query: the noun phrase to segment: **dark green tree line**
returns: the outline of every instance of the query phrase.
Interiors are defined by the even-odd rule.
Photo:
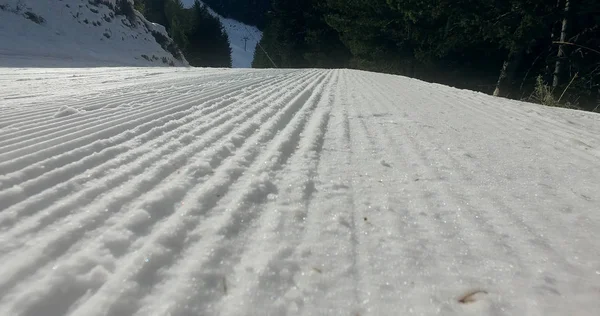
[[[231,18],[250,25],[256,26],[260,29],[264,29],[267,21],[266,14],[271,8],[271,4],[270,0],[204,0],[204,3],[221,15],[228,18]]]
[[[197,0],[193,7],[188,9],[184,8],[180,0],[135,0],[135,6],[149,21],[163,25],[169,33],[190,64],[190,65],[200,67],[231,67],[231,51],[228,37],[223,27],[218,19],[210,15],[206,7]]]
[[[269,57],[273,60],[278,67],[290,68],[311,67],[347,67],[350,53],[340,40],[337,32],[325,22],[325,7],[317,0],[273,0],[272,9],[269,14],[269,22],[263,33],[261,45],[269,55],[268,57],[262,49],[256,49],[252,67],[263,68],[273,66]]]
[[[513,98],[534,100],[552,105],[577,104],[583,108],[592,110],[598,105],[600,92],[600,2],[593,0],[562,0],[552,1],[530,0],[441,0],[434,1],[414,0],[272,0],[272,9],[261,44],[281,67],[349,67],[404,75]],[[263,52],[257,50],[254,67],[271,67]]]

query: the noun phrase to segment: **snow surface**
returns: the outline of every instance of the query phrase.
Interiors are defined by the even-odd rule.
[[[592,113],[549,108],[394,76],[347,70],[230,70],[178,68],[98,68],[94,69],[0,69],[0,315],[560,315],[599,315],[600,298],[600,116]]]
[[[243,23],[233,19],[223,17],[211,9],[210,6],[206,5],[210,14],[219,19],[224,27],[229,38],[230,46],[232,53],[232,68],[252,68],[252,63],[256,47],[262,36],[262,32],[255,27]],[[181,0],[185,7],[192,7],[194,4],[194,0]]]
[[[163,27],[149,22],[141,14],[137,13],[136,23],[132,24],[125,16],[114,16],[114,11],[103,4],[94,5],[93,1],[83,0],[0,0],[0,67],[82,67],[105,66],[167,66],[170,61],[177,66],[187,65],[187,60],[179,61],[157,43],[150,31],[157,31],[168,37]],[[43,24],[38,24],[24,17],[28,11],[45,19]],[[115,0],[103,0],[102,2],[115,4]]]

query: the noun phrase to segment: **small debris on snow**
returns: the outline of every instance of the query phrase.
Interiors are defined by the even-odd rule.
[[[464,294],[458,298],[458,302],[462,304],[469,304],[477,301],[480,300],[482,295],[488,294],[488,292],[487,291],[476,289],[478,290],[472,290]]]
[[[391,165],[384,160],[382,160],[384,159],[380,160],[380,164],[383,166],[387,167],[391,167]]]

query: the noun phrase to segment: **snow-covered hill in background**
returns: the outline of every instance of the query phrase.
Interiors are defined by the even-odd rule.
[[[0,0],[0,67],[40,66],[75,67],[106,66],[183,66],[188,64],[182,56],[179,60],[166,50],[169,39],[164,27],[149,22],[137,11],[129,18],[124,15],[116,15],[114,10],[104,3],[115,5],[116,0]],[[162,42],[162,46],[157,41],[157,37]]]
[[[255,27],[247,25],[239,21],[223,17],[208,7],[211,14],[219,19],[223,25],[228,35],[232,52],[232,68],[251,68],[252,61],[254,57],[254,53],[258,43],[262,37],[262,32]],[[183,0],[184,6],[189,8],[194,5],[194,0]]]

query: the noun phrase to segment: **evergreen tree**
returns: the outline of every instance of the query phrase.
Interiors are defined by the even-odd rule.
[[[206,7],[197,0],[192,8],[186,9],[180,0],[136,0],[135,6],[144,10],[143,12],[146,18],[151,21],[165,26],[169,34],[188,61],[192,66],[205,67],[231,67],[231,51],[228,37],[223,28],[218,18],[213,17],[208,11]]]
[[[193,19],[191,31],[188,34],[189,45],[185,51],[191,65],[196,66],[221,67],[231,67],[232,63],[231,56],[231,51],[228,37],[219,20],[211,16],[206,7],[196,1],[192,9],[193,15]]]
[[[266,25],[266,14],[271,8],[271,0],[204,0],[204,3],[221,15],[225,17],[234,19],[247,24],[256,26],[260,29],[264,29]]]
[[[280,67],[349,67],[404,75],[514,98],[528,98],[534,91],[552,91],[544,99],[556,99],[552,104],[578,103],[581,108],[594,109],[600,102],[600,14],[600,2],[592,0],[561,0],[548,2],[536,0],[446,0],[429,1],[420,0],[274,0],[261,43]],[[272,67],[264,52],[257,50],[253,67]]]
[[[165,12],[165,7],[168,0],[138,0],[138,6],[143,7],[144,9],[143,14],[148,20],[153,22],[165,26],[167,29],[169,26],[169,20]]]
[[[338,34],[326,22],[322,11],[324,8],[318,0],[273,0],[272,4],[273,8],[269,17],[269,23],[263,34],[260,46],[266,50],[278,67],[289,68],[320,67],[343,67],[347,65],[350,54],[339,38]],[[261,49],[256,49],[253,66],[258,68],[273,67],[271,61]]]

